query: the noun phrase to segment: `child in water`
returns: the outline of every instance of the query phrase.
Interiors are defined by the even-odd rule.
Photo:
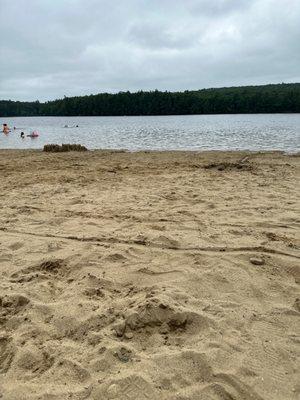
[[[7,124],[3,124],[3,133],[7,134],[8,133],[10,132],[10,129]]]

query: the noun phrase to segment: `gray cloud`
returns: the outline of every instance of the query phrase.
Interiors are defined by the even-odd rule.
[[[239,12],[248,8],[250,8],[254,1],[248,0],[219,0],[215,1],[209,0],[187,0],[187,5],[190,10],[193,14],[199,15],[199,14],[213,17],[220,16],[225,16],[226,14]]]
[[[205,87],[282,82],[300,81],[300,4],[299,0],[197,0],[65,0],[0,0],[0,11],[2,18],[0,27],[1,57],[0,98],[19,100],[45,100],[68,96],[94,93],[106,91],[113,92],[124,90],[174,90],[197,89]]]

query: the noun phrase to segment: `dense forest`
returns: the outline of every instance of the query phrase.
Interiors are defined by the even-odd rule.
[[[0,117],[23,116],[92,116],[155,115],[200,114],[259,113],[300,113],[300,82],[292,84],[275,84],[269,85],[206,89],[195,91],[174,92],[148,91],[150,92],[141,91],[133,93],[127,92],[120,92],[116,94],[103,93],[95,95],[72,97],[65,97],[61,99],[42,103],[38,101],[32,102],[24,102],[5,100],[0,101]]]

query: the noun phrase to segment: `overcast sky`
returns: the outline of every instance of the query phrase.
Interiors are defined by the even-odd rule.
[[[16,100],[47,100],[69,96],[105,92],[148,90],[179,90],[238,85],[289,82],[300,82],[300,0],[0,0],[1,23],[0,28],[1,54],[0,98]]]

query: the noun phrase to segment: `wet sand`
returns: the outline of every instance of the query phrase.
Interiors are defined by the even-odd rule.
[[[300,278],[299,195],[300,157],[275,153],[215,152],[200,153],[184,152],[147,152],[133,153],[102,151],[82,153],[47,154],[40,151],[0,151],[0,276],[0,393],[5,400],[45,399],[207,400],[256,400],[297,399],[300,393],[299,364],[300,335],[299,326],[300,306],[299,286]]]

